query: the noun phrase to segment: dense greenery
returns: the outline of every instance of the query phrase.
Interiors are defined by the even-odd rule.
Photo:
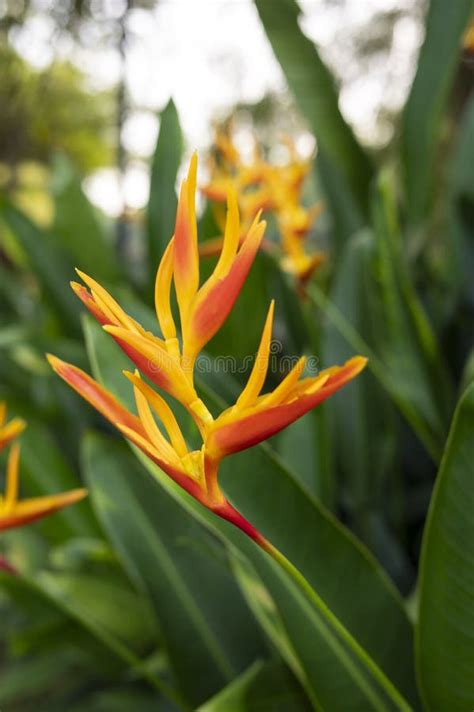
[[[0,553],[17,571],[0,570],[0,706],[5,710],[93,711],[201,709],[205,712],[248,710],[422,710],[461,712],[474,708],[474,285],[474,94],[466,95],[453,122],[453,89],[463,65],[462,37],[473,11],[472,0],[431,1],[417,72],[397,137],[381,164],[365,153],[339,111],[336,85],[311,42],[301,33],[295,0],[255,0],[258,13],[302,118],[319,142],[313,180],[308,181],[309,199],[325,199],[329,250],[327,264],[312,277],[303,295],[270,252],[260,252],[228,322],[208,347],[209,360],[228,354],[241,358],[256,351],[270,297],[277,300],[276,329],[283,356],[313,352],[324,368],[359,353],[369,357],[368,369],[354,382],[268,442],[227,459],[222,469],[222,486],[232,503],[288,558],[282,567],[239,531],[196,503],[151,462],[128,447],[110,426],[51,373],[43,354],[50,351],[83,367],[125,403],[131,396],[121,372],[130,363],[96,323],[86,316],[68,285],[77,264],[107,286],[120,303],[148,328],[158,331],[151,298],[156,265],[173,231],[176,208],[175,181],[184,150],[178,115],[171,101],[164,111],[152,166],[149,204],[136,231],[141,251],[115,250],[111,232],[87,201],[71,163],[59,157],[53,167],[54,218],[48,230],[32,222],[8,194],[0,195],[0,399],[29,423],[21,438],[21,491],[32,495],[64,491],[84,482],[89,498],[36,524],[1,534]],[[201,375],[200,388],[214,405],[233,402],[246,374],[222,374],[217,367]],[[200,218],[200,239],[214,238],[218,230],[210,204]],[[8,124],[8,111],[0,117],[0,146],[8,147],[22,127]],[[61,139],[72,156],[82,137],[76,126],[70,126]],[[24,156],[38,158],[42,149],[28,143]],[[60,123],[61,114],[52,100],[48,108]]]

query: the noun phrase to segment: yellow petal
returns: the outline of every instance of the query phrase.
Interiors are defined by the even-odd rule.
[[[162,333],[165,339],[174,339],[176,336],[176,329],[172,313],[170,299],[170,291],[173,274],[174,254],[174,239],[171,239],[164,253],[160,262],[156,277],[155,286],[155,309]]]
[[[113,322],[118,323],[134,332],[141,334],[145,331],[142,328],[133,318],[128,315],[105,289],[96,281],[80,270],[76,269],[77,273],[93,293],[98,302],[100,307],[104,312]]]
[[[14,418],[4,426],[0,428],[0,451],[14,439],[23,431],[26,426],[26,424],[24,420],[20,418]]]
[[[215,278],[222,278],[227,274],[236,255],[239,244],[240,236],[240,223],[237,196],[235,188],[231,186],[228,191],[227,200],[227,212],[224,239],[222,250],[217,264],[214,271]]]
[[[27,499],[17,502],[8,512],[0,505],[0,531],[24,525],[48,515],[52,514],[58,510],[75,503],[84,498],[87,494],[87,489],[77,489],[68,492],[52,495]]]
[[[136,388],[140,390],[144,397],[155,411],[163,423],[165,427],[174,449],[181,458],[188,454],[188,449],[180,428],[171,409],[164,399],[146,383],[141,378],[137,371],[135,374],[124,370],[124,375],[129,379]]]
[[[179,459],[172,447],[161,432],[155,421],[147,400],[138,387],[134,386],[134,393],[139,416],[148,437],[162,459],[171,463],[177,463]]]
[[[259,403],[259,407],[267,408],[278,404],[282,402],[287,398],[297,382],[304,369],[306,361],[306,357],[302,356],[297,363],[278,386],[274,391],[264,397]]]
[[[245,387],[238,399],[234,408],[240,410],[246,407],[253,405],[261,391],[264,384],[268,369],[272,331],[274,308],[274,300],[272,300],[262,334],[261,340],[252,371]]]
[[[19,459],[20,449],[19,444],[14,444],[11,448],[9,455],[7,464],[6,487],[4,500],[3,502],[3,506],[6,511],[10,511],[14,506],[18,498]]]

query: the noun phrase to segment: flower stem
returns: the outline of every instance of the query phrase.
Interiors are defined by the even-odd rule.
[[[337,636],[349,649],[359,664],[365,668],[399,710],[406,712],[410,712],[412,708],[385,674],[328,607],[302,574],[283,553],[267,540],[263,538],[258,542],[261,547],[286,571],[306,597],[321,615],[326,622],[333,630]],[[354,661],[347,657],[346,662],[350,673],[365,690],[367,696],[371,698],[375,709],[380,710],[391,709],[368,681],[366,676],[359,666],[354,665]]]

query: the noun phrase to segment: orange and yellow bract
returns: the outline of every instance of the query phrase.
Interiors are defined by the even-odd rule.
[[[311,162],[300,158],[291,139],[286,140],[290,160],[280,166],[274,165],[263,159],[257,150],[252,162],[248,164],[243,162],[239,153],[233,143],[229,132],[217,131],[214,144],[219,160],[213,159],[211,163],[211,178],[209,183],[202,187],[202,192],[212,201],[225,202],[229,189],[234,189],[238,195],[243,224],[250,224],[258,210],[268,211],[275,216],[280,239],[281,257],[281,265],[284,270],[295,276],[300,284],[304,284],[325,260],[325,253],[308,247],[307,236],[322,209],[322,204],[318,203],[308,208],[304,207],[302,200],[303,185],[311,167]],[[223,242],[219,238],[203,244],[201,248],[201,256],[209,256],[215,254]]]
[[[366,358],[356,356],[341,367],[330,368],[311,378],[302,378],[305,362],[303,356],[273,392],[261,394],[268,369],[274,307],[271,303],[252,372],[236,403],[214,418],[196,391],[194,381],[194,367],[197,356],[222,325],[236,301],[262,240],[265,226],[257,214],[242,241],[237,197],[234,190],[229,191],[224,241],[218,262],[212,275],[200,287],[195,200],[197,160],[193,157],[187,177],[180,190],[175,232],[161,260],[156,277],[155,306],[162,337],[150,333],[123,311],[114,299],[95,280],[79,272],[87,287],[73,282],[73,289],[89,310],[121,347],[137,368],[134,372],[123,372],[133,385],[137,416],[124,408],[115,397],[80,369],[49,355],[50,366],[71,386],[85,398],[177,483],[210,510],[235,524],[257,541],[263,541],[259,533],[227,500],[218,484],[219,463],[226,456],[250,447],[275,434],[324,400],[357,375],[364,367]],[[202,439],[200,450],[189,450],[172,410],[162,396],[143,379],[143,375],[182,404],[196,423]],[[173,281],[177,297],[180,321],[180,336],[174,320],[170,300]],[[162,423],[166,436],[158,426],[155,417]]]
[[[5,493],[0,496],[0,531],[24,525],[55,512],[60,509],[81,500],[88,492],[84,489],[78,489],[54,495],[18,500],[20,448],[19,443],[12,443],[8,457],[7,464]],[[0,403],[0,452],[21,434],[26,425],[23,420],[16,418],[6,423],[6,403]]]

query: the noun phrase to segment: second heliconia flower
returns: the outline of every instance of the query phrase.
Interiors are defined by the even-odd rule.
[[[162,336],[154,336],[123,311],[109,293],[89,276],[78,272],[86,286],[73,282],[73,289],[89,310],[124,351],[136,367],[135,372],[124,372],[134,387],[137,415],[126,410],[113,395],[81,370],[52,356],[48,357],[54,370],[175,481],[206,507],[239,527],[258,542],[264,540],[253,526],[228,502],[219,485],[218,470],[221,460],[226,456],[250,447],[275,434],[316,406],[357,375],[365,367],[366,359],[358,355],[345,364],[324,370],[314,377],[302,378],[305,362],[303,356],[273,392],[261,394],[268,370],[274,306],[270,305],[255,363],[247,383],[236,403],[214,418],[196,391],[194,380],[194,364],[200,352],[221,327],[235,303],[259,248],[266,227],[258,213],[242,242],[237,197],[232,190],[228,196],[227,218],[222,251],[212,275],[200,287],[198,242],[195,203],[197,160],[194,156],[179,195],[175,233],[163,255],[156,276],[155,299],[156,313]],[[142,376],[183,404],[196,424],[202,439],[202,448],[190,452],[169,404]],[[173,282],[179,308],[180,335],[171,309],[171,290]],[[161,422],[167,435],[158,427],[155,417]]]

